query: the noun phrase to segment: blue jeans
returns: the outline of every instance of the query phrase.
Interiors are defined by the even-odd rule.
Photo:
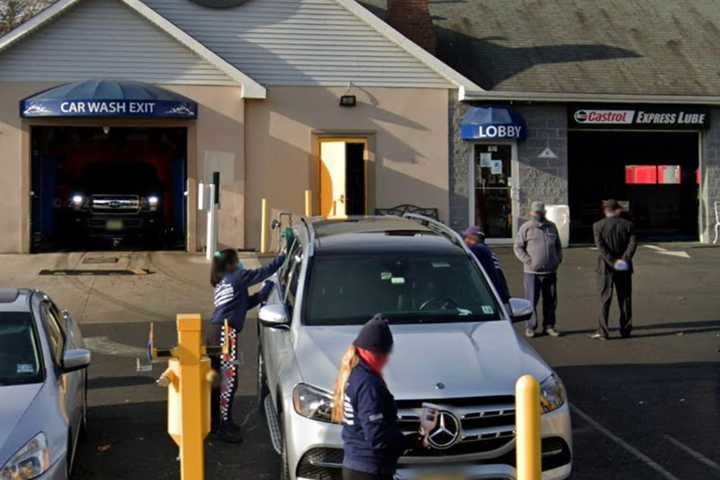
[[[540,274],[524,273],[524,282],[525,298],[533,304],[534,310],[534,314],[528,322],[527,328],[534,330],[538,327],[537,305],[542,296],[543,329],[554,327],[556,322],[557,292],[557,277],[555,273],[545,274]]]

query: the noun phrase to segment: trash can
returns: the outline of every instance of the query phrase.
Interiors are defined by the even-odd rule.
[[[569,244],[570,226],[570,220],[569,205],[546,205],[546,218],[556,224],[560,237],[561,243],[563,248],[567,248]]]

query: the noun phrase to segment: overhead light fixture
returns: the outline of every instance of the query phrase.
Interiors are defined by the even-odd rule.
[[[340,98],[340,103],[339,103],[341,107],[355,107],[357,104],[357,97],[354,95],[342,95]]]
[[[104,126],[103,125],[102,130],[105,135],[109,135],[110,131],[110,127],[108,126]]]
[[[343,95],[341,95],[339,103],[340,107],[355,107],[357,104],[357,96],[350,93],[353,86],[352,82],[348,82],[347,88]]]

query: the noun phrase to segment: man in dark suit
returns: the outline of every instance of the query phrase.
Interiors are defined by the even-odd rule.
[[[597,266],[598,281],[601,303],[601,309],[598,330],[591,338],[605,341],[609,335],[608,318],[612,300],[613,288],[616,292],[620,311],[620,331],[623,338],[630,337],[632,329],[632,307],[631,303],[632,289],[633,259],[637,246],[633,223],[621,217],[622,207],[616,200],[610,199],[603,204],[605,217],[593,225],[594,238],[599,254]]]

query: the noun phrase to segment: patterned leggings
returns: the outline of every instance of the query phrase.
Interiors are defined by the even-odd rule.
[[[218,415],[220,421],[225,422],[232,420],[232,412],[233,400],[237,389],[238,361],[238,352],[237,343],[238,331],[230,327],[227,341],[229,341],[229,351],[228,355],[221,355],[219,363],[219,369],[221,378],[221,382],[219,390],[219,395],[215,395],[213,400],[218,402],[213,409]],[[211,344],[224,346],[226,340],[223,331],[223,327],[218,325],[212,325]]]

